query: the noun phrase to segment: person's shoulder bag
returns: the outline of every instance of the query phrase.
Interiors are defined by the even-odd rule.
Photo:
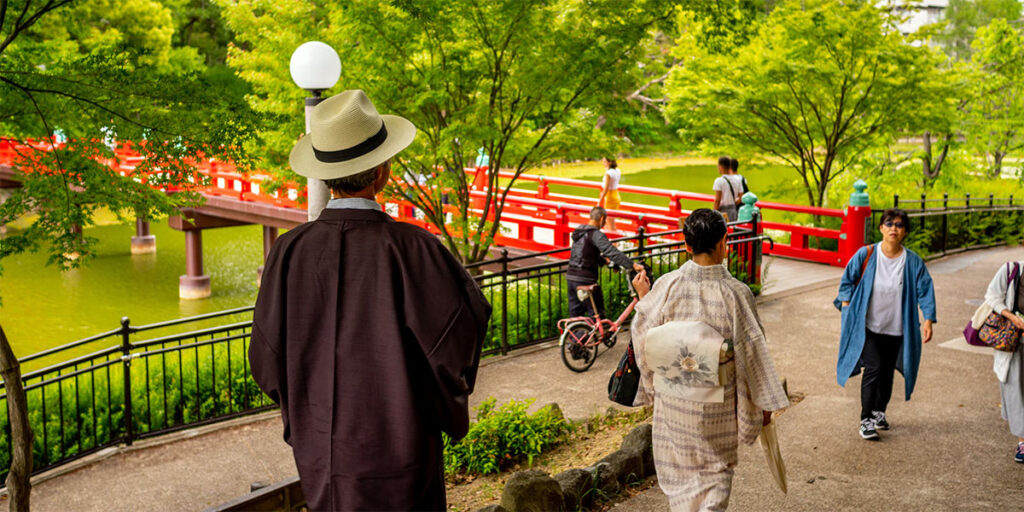
[[[1015,326],[1008,318],[1002,316],[1001,312],[992,311],[986,319],[978,331],[978,339],[985,345],[997,350],[1008,352],[1014,352],[1020,342],[1022,331]],[[1018,262],[1007,263],[1008,286],[1016,280],[1020,271]],[[1016,304],[1008,304],[1010,311],[1015,311]]]
[[[638,390],[640,378],[640,372],[636,361],[632,342],[630,341],[626,349],[608,383],[608,397],[612,401],[625,406],[633,406]]]

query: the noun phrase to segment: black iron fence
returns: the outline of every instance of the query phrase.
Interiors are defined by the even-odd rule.
[[[997,198],[991,194],[985,197],[971,197],[969,193],[963,198],[950,198],[945,193],[941,198],[922,195],[918,198],[905,198],[895,195],[893,199],[893,207],[904,209],[911,218],[911,230],[903,244],[925,258],[934,258],[969,250],[989,247],[1011,243],[1019,243],[1024,236],[1024,201],[1013,197]],[[867,228],[869,241],[876,242],[881,238],[878,228],[884,209],[872,209],[872,223]]]
[[[29,421],[35,437],[33,448],[35,474],[110,447],[179,430],[271,409],[276,406],[260,391],[249,371],[247,354],[250,340],[252,306],[135,327],[126,316],[119,328],[22,358],[23,378],[29,405]],[[484,347],[486,356],[552,340],[558,335],[556,321],[568,315],[565,275],[567,260],[551,258],[563,250],[512,258],[504,251],[501,258],[468,266],[494,307]],[[647,261],[656,277],[676,268],[688,258],[678,230],[648,235],[641,231],[637,236],[616,240],[616,244],[630,257]],[[762,239],[756,219],[752,222],[731,224],[729,266],[731,273],[758,290]],[[626,273],[601,272],[607,314],[618,316],[630,301]],[[11,452],[10,426],[7,414],[0,414],[0,481],[5,480]],[[0,406],[6,410],[6,391],[0,397]]]

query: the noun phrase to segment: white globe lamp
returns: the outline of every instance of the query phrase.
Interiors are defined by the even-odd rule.
[[[302,44],[294,51],[290,59],[290,73],[294,83],[301,88],[311,92],[317,97],[321,91],[329,89],[335,85],[340,78],[341,68],[340,58],[335,50],[327,44],[317,41],[311,41]]]

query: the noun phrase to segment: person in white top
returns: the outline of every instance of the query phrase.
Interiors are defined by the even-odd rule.
[[[742,176],[731,174],[731,158],[727,156],[721,156],[718,162],[718,171],[721,175],[714,182],[712,187],[715,192],[714,204],[713,208],[723,213],[726,217],[728,223],[737,220],[739,198],[742,194]]]
[[[841,328],[837,380],[841,386],[862,368],[860,434],[863,439],[875,440],[879,438],[878,430],[890,430],[886,412],[893,390],[894,371],[898,370],[903,374],[905,383],[905,398],[909,400],[917,379],[922,345],[932,338],[932,325],[936,320],[934,290],[931,278],[921,258],[902,244],[910,229],[908,213],[900,209],[888,209],[883,212],[879,227],[883,240],[878,244],[861,248],[849,261],[840,283],[839,292],[834,304],[841,309]],[[918,312],[919,307],[924,318],[919,331]]]
[[[1024,355],[1019,344],[1017,349],[1013,352],[994,350],[994,370],[1000,383],[1002,416],[1009,424],[1011,433],[1019,438],[1014,455],[1014,460],[1019,463],[1024,463]],[[1024,261],[1001,265],[989,285],[985,297],[986,303],[993,308],[993,312],[997,313],[1008,319],[1019,329],[1024,329],[1024,289],[1021,285],[1021,274],[1024,270]],[[1009,278],[1013,275],[1013,265],[1017,266],[1016,276],[1008,283]]]
[[[602,184],[602,189],[598,201],[598,206],[610,210],[618,210],[621,206],[621,199],[618,191],[621,178],[621,171],[618,169],[616,160],[612,158],[603,158],[602,161],[606,169]],[[612,218],[608,215],[604,229],[609,230],[614,230],[615,226]]]

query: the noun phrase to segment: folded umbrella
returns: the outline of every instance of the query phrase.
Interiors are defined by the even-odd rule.
[[[766,460],[769,468],[778,486],[783,493],[787,493],[787,481],[785,464],[781,455],[777,435],[775,419],[773,417],[769,424],[762,427],[760,438],[761,445],[765,453]]]

